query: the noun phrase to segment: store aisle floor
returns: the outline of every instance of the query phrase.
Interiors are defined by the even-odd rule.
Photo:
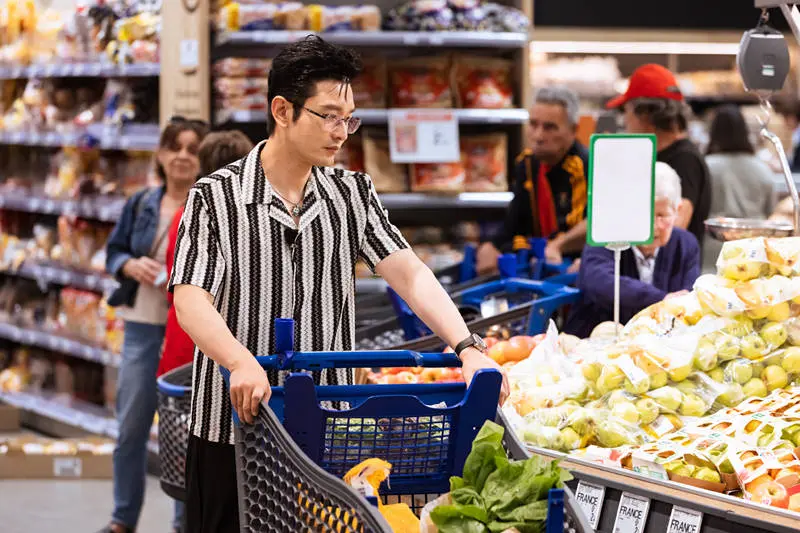
[[[113,501],[111,480],[56,481],[52,480],[14,480],[0,482],[0,529],[4,533],[48,533],[57,531],[67,533],[94,533],[104,526],[110,515]],[[148,476],[146,499],[138,530],[139,533],[166,533],[170,531],[173,501],[161,491],[157,477]]]

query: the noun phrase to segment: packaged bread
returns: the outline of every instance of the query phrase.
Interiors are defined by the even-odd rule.
[[[381,26],[381,14],[377,6],[371,5],[348,5],[340,6],[310,5],[306,7],[306,29],[318,32],[351,31],[378,31]]]
[[[466,173],[465,190],[473,192],[489,192],[504,191],[508,190],[507,171],[507,135],[503,133],[492,133],[486,135],[462,137],[460,144],[463,165]]]
[[[305,29],[307,16],[305,7],[298,2],[255,4],[243,4],[234,2],[223,7],[218,11],[217,26],[219,31],[258,31],[281,30],[300,30]]]
[[[267,77],[231,77],[223,76],[216,79],[214,83],[215,89],[220,96],[224,98],[237,97],[252,95],[267,95]]]
[[[242,77],[267,77],[271,68],[272,59],[226,58],[215,62],[213,68],[215,76]]]
[[[480,56],[466,56],[462,55],[456,57],[452,71],[453,83],[456,88],[457,107],[468,108],[492,109],[509,108],[513,106],[512,70],[513,65],[511,61],[503,59]]]
[[[357,108],[387,108],[386,96],[387,80],[387,72],[385,59],[376,57],[366,57],[362,59],[363,67],[362,73],[353,81],[352,87],[354,102]]]
[[[465,187],[466,175],[464,167],[461,161],[449,163],[419,163],[411,165],[411,190],[415,192],[463,192]]]
[[[389,142],[388,138],[377,137],[372,134],[365,132],[363,136],[363,145],[364,169],[370,176],[378,192],[386,193],[407,191],[407,184],[406,165],[391,162]]]
[[[452,61],[447,57],[435,57],[433,58],[415,58],[398,61],[392,64],[390,68],[390,79],[392,94],[392,106],[400,108],[452,108],[453,102],[449,73]]]

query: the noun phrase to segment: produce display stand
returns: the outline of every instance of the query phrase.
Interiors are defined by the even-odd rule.
[[[503,414],[498,409],[497,422],[506,428],[504,443],[511,458],[523,459],[535,454],[551,459],[558,459],[561,466],[572,473],[575,479],[569,483],[578,500],[587,502],[585,509],[591,523],[594,519],[597,532],[629,531],[639,533],[794,533],[800,530],[800,515],[789,511],[761,505],[728,495],[720,494],[671,481],[665,481],[649,478],[629,470],[594,463],[562,453],[526,445],[518,437]],[[642,511],[640,523],[633,529],[617,529],[618,514],[627,514],[624,510],[620,513],[623,497],[626,510]]]

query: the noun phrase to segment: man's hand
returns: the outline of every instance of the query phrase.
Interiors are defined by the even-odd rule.
[[[567,274],[577,273],[580,271],[581,259],[579,258],[573,262],[567,270]]]
[[[153,286],[163,267],[161,264],[149,257],[139,257],[141,258],[131,259],[125,262],[122,268],[122,273],[127,277],[135,280],[140,283]]]
[[[510,393],[510,389],[507,376],[505,370],[501,367],[492,359],[473,347],[469,347],[461,352],[460,357],[462,364],[462,371],[466,384],[469,386],[476,372],[482,369],[496,369],[502,374],[502,383],[499,400],[501,406],[508,397]]]
[[[549,241],[546,246],[544,253],[545,257],[545,261],[550,264],[560,264],[563,262],[563,258],[560,244],[556,241]]]
[[[478,274],[481,275],[489,274],[494,272],[498,269],[497,262],[501,252],[490,242],[485,242],[479,246],[476,256],[476,269]]]
[[[246,357],[238,361],[231,369],[230,382],[230,394],[232,405],[241,420],[250,425],[258,413],[260,402],[268,401],[271,395],[271,390],[266,373],[254,357]]]

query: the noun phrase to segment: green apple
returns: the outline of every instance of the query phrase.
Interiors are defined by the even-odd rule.
[[[631,397],[625,392],[621,390],[616,390],[611,392],[606,400],[606,404],[610,409],[621,403],[630,403]]]
[[[629,443],[628,430],[619,422],[609,420],[597,426],[597,438],[600,445],[609,448],[615,448]]]
[[[726,474],[731,474],[736,473],[730,461],[730,459],[726,458],[718,465],[719,471]]]
[[[662,370],[659,370],[649,376],[650,380],[650,390],[654,390],[666,386],[668,382],[668,376],[666,372]]]
[[[758,362],[753,362],[750,364],[753,374],[753,378],[760,378],[761,375],[765,367],[763,360]]]
[[[650,424],[656,420],[661,412],[659,406],[652,398],[641,398],[636,403],[636,407],[639,413],[641,423],[645,425]]]
[[[691,364],[686,365],[672,369],[668,372],[669,378],[674,382],[679,382],[683,381],[687,379],[691,373],[693,369]]]
[[[784,369],[776,365],[771,365],[766,367],[762,373],[761,378],[770,392],[777,389],[781,389],[787,386],[788,382],[788,375]]]
[[[753,372],[749,362],[742,360],[735,360],[726,365],[724,372],[726,380],[742,384],[746,383],[753,378]]]
[[[721,335],[715,340],[714,345],[716,349],[717,355],[719,361],[726,361],[734,359],[740,355],[740,345],[739,338],[729,335]],[[752,322],[749,323],[752,329]],[[742,336],[746,335],[750,332],[743,334]]]
[[[772,322],[783,322],[789,319],[791,314],[790,302],[786,301],[778,304],[772,307],[769,313],[766,318]]]
[[[781,363],[782,368],[789,374],[800,374],[800,347],[791,346],[785,349],[785,351]]]
[[[674,385],[676,389],[677,388],[681,393],[686,394],[691,394],[696,393],[698,389],[698,384],[691,380],[685,380],[681,382]]]
[[[745,396],[742,385],[738,383],[730,383],[725,385],[725,391],[718,396],[717,400],[725,407],[734,407],[744,400]]]
[[[566,427],[560,431],[561,435],[561,440],[564,450],[571,451],[579,448],[581,441],[581,437],[575,430],[570,427]]]
[[[604,367],[596,384],[599,393],[603,395],[607,394],[622,387],[624,383],[625,377],[624,373],[615,365],[609,365]]]
[[[650,390],[650,380],[648,376],[644,376],[635,383],[626,378],[624,384],[624,390],[630,394],[636,395],[640,395],[645,393]]]
[[[770,349],[776,349],[782,346],[786,341],[788,337],[788,332],[786,328],[782,323],[774,322],[769,322],[761,328],[760,335]]]
[[[720,338],[741,338],[753,332],[754,328],[753,321],[745,316],[740,316],[734,319],[733,319],[721,330],[729,335],[720,336],[717,340]]]
[[[684,416],[689,416],[698,417],[704,415],[707,410],[707,406],[702,398],[695,394],[685,394],[679,410],[680,414]]]
[[[668,412],[673,412],[677,411],[683,400],[683,394],[676,388],[670,386],[666,386],[650,392],[649,395],[662,409]]]
[[[761,379],[757,378],[753,378],[747,382],[743,385],[743,391],[746,397],[750,398],[754,397],[758,397],[762,398],[766,397],[768,393],[767,388],[765,384]]]
[[[682,461],[673,461],[664,465],[665,470],[676,476],[691,477],[694,472],[695,467],[686,463]]]
[[[751,360],[755,360],[763,358],[767,350],[767,344],[763,338],[756,334],[749,334],[741,339],[740,345],[741,347],[741,352],[743,356]]]
[[[715,381],[720,383],[724,382],[725,378],[724,370],[720,367],[716,367],[708,372],[709,377]]]
[[[626,402],[622,403],[619,403],[612,408],[611,412],[612,416],[619,418],[631,424],[636,425],[640,423],[640,416],[637,407],[631,402]]]
[[[694,473],[693,471],[692,477],[699,480],[715,483],[721,483],[721,477],[718,472],[708,467],[699,467]]]
[[[710,341],[701,340],[698,344],[697,348],[695,351],[693,361],[694,367],[702,371],[706,372],[717,366],[718,359],[716,347]]]

